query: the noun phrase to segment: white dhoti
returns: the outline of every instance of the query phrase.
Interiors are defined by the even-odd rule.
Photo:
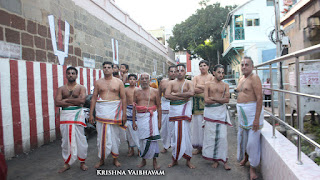
[[[122,126],[122,106],[120,100],[114,101],[97,101],[96,106],[96,118],[97,124],[96,122],[97,135],[98,157],[101,159],[106,159],[111,152],[113,158],[117,158],[119,155],[120,138],[126,126]]]
[[[207,160],[227,162],[228,156],[228,152],[227,129],[227,125],[232,126],[226,104],[212,104],[210,105],[206,105],[204,109],[204,118],[205,122],[204,133],[204,137],[202,153],[203,158]]]
[[[144,159],[150,159],[158,157],[159,153],[159,149],[158,142],[156,141],[160,140],[160,136],[158,126],[158,115],[156,110],[156,106],[151,107],[149,108],[142,106],[136,106],[137,113],[136,115],[137,121],[138,133],[140,145],[140,156]]]
[[[137,121],[138,133],[140,145],[140,156],[144,159],[150,159],[158,157],[159,153],[159,149],[158,142],[160,140],[160,136],[158,126],[158,114],[156,110],[156,106],[151,107],[149,108],[142,106],[136,106],[137,113],[136,115]]]
[[[193,98],[192,120],[191,123],[191,141],[193,148],[199,148],[201,149],[203,145],[204,131],[203,125],[204,125],[203,115],[204,107],[204,94],[196,94]]]
[[[62,108],[62,110],[60,113],[60,129],[62,137],[62,145],[61,143],[62,151],[62,155],[65,162],[65,163],[70,165],[74,163],[77,158],[78,158],[80,162],[85,162],[85,160],[87,156],[87,151],[88,147],[87,140],[84,134],[84,127],[86,127],[85,120],[85,118],[83,110],[81,107],[69,107],[65,108]]]
[[[263,117],[263,110],[262,108],[259,120],[259,130],[255,132],[252,129],[252,125],[255,118],[256,108],[256,102],[251,102],[249,103],[238,103],[237,106],[238,119],[239,125],[238,138],[237,157],[238,161],[240,161],[244,159],[245,155],[245,153],[247,153],[249,157],[249,161],[251,166],[254,167],[258,166],[260,162],[261,147],[260,140],[261,128],[262,130],[264,118]]]
[[[161,136],[164,148],[167,149],[170,147],[171,143],[171,129],[174,128],[174,123],[169,121],[169,114],[170,104],[170,100],[169,100],[162,96],[161,101],[162,118],[160,134]]]
[[[169,120],[173,122],[174,122],[174,128],[172,128],[171,146],[172,148],[172,158],[175,160],[179,160],[182,156],[186,159],[190,160],[192,156],[192,150],[193,148],[191,143],[190,130],[190,124],[192,112],[191,102],[189,101],[171,101],[170,103]]]
[[[127,108],[127,113],[126,111],[127,117],[127,125],[126,134],[128,142],[130,147],[135,147],[137,146],[139,150],[139,140],[138,131],[134,131],[132,125],[132,111],[133,107],[132,105],[128,105]]]
[[[192,115],[191,128],[191,140],[193,148],[202,148],[203,146],[204,131],[203,126],[203,117],[205,117],[201,114],[202,115]]]

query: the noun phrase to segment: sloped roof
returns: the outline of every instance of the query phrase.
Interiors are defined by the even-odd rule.
[[[230,16],[231,18],[234,13],[235,12],[240,9],[247,4],[252,1],[254,0],[248,0],[248,1],[240,5],[228,13],[228,15],[225,23],[223,27],[224,30],[227,26],[229,21],[230,21]]]

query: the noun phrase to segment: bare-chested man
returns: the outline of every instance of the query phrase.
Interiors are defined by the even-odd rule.
[[[66,72],[68,83],[58,89],[55,99],[55,105],[58,107],[62,107],[62,110],[60,114],[60,127],[62,138],[62,155],[65,162],[64,167],[58,171],[61,173],[69,169],[71,164],[78,158],[80,162],[80,168],[85,171],[89,169],[85,164],[85,160],[87,156],[87,150],[88,146],[86,138],[84,134],[84,127],[86,127],[84,114],[82,106],[85,102],[86,92],[86,88],[83,86],[76,83],[78,72],[76,68],[72,67],[68,67]]]
[[[232,126],[229,115],[226,103],[228,103],[230,97],[228,84],[222,82],[224,75],[224,65],[219,64],[214,67],[214,72],[213,70],[214,77],[213,81],[210,81],[205,84],[205,92],[204,90],[205,99],[204,118],[205,122],[204,133],[204,137],[202,153],[203,158],[207,160],[213,161],[212,168],[217,168],[220,161],[224,163],[224,169],[228,170],[232,169],[227,165],[228,155],[227,127],[227,125]]]
[[[237,89],[238,94],[237,103],[237,108],[239,125],[238,138],[238,150],[237,155],[238,161],[241,161],[239,165],[244,166],[249,159],[250,166],[250,179],[256,179],[257,177],[255,169],[260,163],[260,154],[261,150],[260,139],[261,128],[263,127],[263,122],[262,103],[263,99],[262,92],[262,87],[260,79],[257,75],[252,73],[254,66],[251,57],[245,57],[241,60],[241,69],[243,76],[239,81]]]
[[[125,85],[125,87],[128,87],[129,86],[128,81],[128,77],[129,65],[125,64],[121,64],[120,67],[121,80],[122,80]]]
[[[128,156],[129,157],[133,156],[134,154],[134,147],[137,147],[139,153],[139,139],[137,131],[134,131],[132,127],[132,123],[133,117],[132,119],[133,101],[133,95],[135,90],[139,88],[136,87],[137,77],[137,75],[133,74],[129,74],[128,77],[130,86],[125,88],[126,97],[127,101],[127,126],[126,133],[129,147]]]
[[[119,66],[117,64],[113,64],[112,68],[113,66],[113,77],[115,77],[121,79],[122,79],[120,76],[119,70]]]
[[[112,76],[113,71],[111,62],[104,62],[103,65],[104,78],[102,78],[96,81],[90,107],[90,116],[89,120],[92,124],[94,121],[93,114],[94,108],[96,111],[96,124],[97,134],[98,156],[101,160],[94,166],[97,168],[104,164],[104,161],[111,152],[113,159],[114,165],[118,167],[122,165],[118,162],[120,139],[122,129],[120,128],[125,128],[126,118],[126,103],[127,105],[125,93],[124,86],[121,80]],[[121,109],[123,110],[121,113]]]
[[[203,123],[204,101],[204,91],[205,83],[213,80],[213,75],[208,73],[209,67],[209,62],[205,60],[203,60],[199,62],[199,67],[201,74],[194,77],[193,81],[194,87],[195,95],[193,98],[193,107],[191,127],[191,141],[193,146],[196,150],[197,151],[193,152],[194,156],[196,154],[201,153],[202,148],[203,144]]]
[[[162,117],[162,127],[160,133],[162,140],[164,149],[160,152],[162,153],[166,153],[171,144],[171,129],[173,129],[174,123],[169,121],[169,117],[170,101],[164,97],[166,89],[167,85],[168,87],[168,82],[175,79],[176,77],[176,67],[175,65],[168,67],[168,78],[161,80],[159,90],[159,97],[161,97],[161,101]]]
[[[187,160],[187,166],[192,169],[196,167],[190,163],[192,155],[192,148],[190,132],[190,124],[192,112],[192,107],[190,99],[194,94],[194,87],[192,81],[187,80],[185,79],[186,69],[184,64],[177,64],[177,79],[175,80],[169,81],[165,94],[165,97],[170,100],[169,121],[174,121],[174,127],[172,130],[172,139],[171,143],[172,151],[172,163],[167,166],[170,167],[177,165],[180,158],[183,157]]]
[[[147,73],[142,73],[140,77],[141,88],[135,89],[133,97],[133,104],[134,102],[133,111],[133,128],[138,131],[140,142],[140,157],[142,157],[142,161],[138,167],[142,167],[146,165],[146,159],[153,159],[153,169],[159,169],[156,158],[158,157],[159,153],[159,149],[158,142],[161,138],[160,137],[159,131],[161,127],[161,114],[162,116],[161,109],[160,98],[158,95],[158,90],[153,88],[149,86],[150,80],[150,75]],[[137,119],[137,122],[134,120]]]

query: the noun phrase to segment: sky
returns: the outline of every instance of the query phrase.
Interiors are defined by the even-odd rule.
[[[197,8],[198,9],[202,7],[198,4],[200,0],[115,0],[116,5],[125,12],[136,22],[141,25],[144,29],[148,30],[152,30],[157,29],[163,26],[167,29],[171,29],[176,24],[180,23],[196,12]],[[222,6],[238,4],[236,5],[240,5],[249,0],[211,0],[208,4],[212,4],[219,1]]]

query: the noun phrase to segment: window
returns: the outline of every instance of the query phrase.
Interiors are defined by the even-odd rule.
[[[234,16],[235,20],[234,18],[235,26],[234,25],[235,32],[235,40],[243,40],[245,39],[244,34],[244,28],[243,15],[236,15]]]
[[[274,6],[273,0],[266,0],[267,7],[268,6]]]
[[[260,25],[260,21],[257,17],[257,19],[246,19],[246,25],[249,26],[259,26]]]

